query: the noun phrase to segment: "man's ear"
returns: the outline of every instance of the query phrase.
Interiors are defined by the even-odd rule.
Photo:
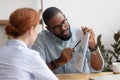
[[[64,18],[66,18],[66,17],[63,13]]]
[[[51,31],[50,27],[46,26],[46,29],[50,31]]]

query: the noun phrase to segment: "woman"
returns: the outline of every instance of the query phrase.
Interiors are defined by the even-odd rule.
[[[16,10],[10,15],[9,23],[5,29],[6,30],[6,34],[14,38],[10,40],[6,43],[6,45],[0,48],[0,80],[58,80],[56,76],[54,75],[52,71],[50,71],[46,64],[39,55],[39,53],[29,48],[28,47],[32,45],[34,42],[38,34],[37,30],[39,21],[39,14],[34,10],[30,8],[20,8]]]

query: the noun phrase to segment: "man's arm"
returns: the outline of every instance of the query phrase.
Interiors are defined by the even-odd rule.
[[[52,61],[48,63],[47,64],[51,70],[54,70],[61,66],[65,64],[69,61],[71,60],[73,53],[73,49],[71,48],[66,48],[61,52],[61,56],[59,58]]]
[[[100,54],[100,50],[99,52],[97,45],[95,41],[95,37],[94,32],[92,29],[88,28],[85,26],[86,27],[82,27],[82,31],[83,31],[85,35],[88,31],[90,33],[89,44],[89,48],[91,52],[91,58],[90,63],[92,68],[96,70],[101,70],[103,66],[103,62],[102,57]]]
[[[103,61],[101,56],[100,53],[99,49],[98,48],[97,44],[95,44],[95,40],[93,43],[90,44],[93,45],[92,49],[89,45],[89,48],[91,53],[91,57],[90,64],[91,62],[91,67],[96,70],[101,70],[103,65]]]
[[[92,38],[90,42],[89,40],[89,48],[91,53],[91,57],[90,64],[91,62],[91,67],[96,70],[101,70],[103,65],[103,61],[101,56],[100,55],[100,50],[99,52],[98,47],[95,41],[94,35],[93,31],[91,31],[91,35],[90,38]]]
[[[96,70],[101,70],[103,66],[103,61],[100,55],[100,53],[98,49],[96,51],[92,52],[91,53],[91,57],[90,64],[91,62],[91,67]]]

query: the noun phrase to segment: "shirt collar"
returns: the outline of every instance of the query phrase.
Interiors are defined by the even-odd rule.
[[[22,40],[14,39],[9,40],[6,44],[7,45],[17,46],[28,47]]]

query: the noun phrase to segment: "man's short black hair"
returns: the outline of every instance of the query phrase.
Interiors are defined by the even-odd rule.
[[[61,13],[63,12],[59,9],[55,7],[51,7],[47,8],[43,13],[42,16],[44,21],[47,26],[48,24],[48,20],[52,17],[59,13]]]

